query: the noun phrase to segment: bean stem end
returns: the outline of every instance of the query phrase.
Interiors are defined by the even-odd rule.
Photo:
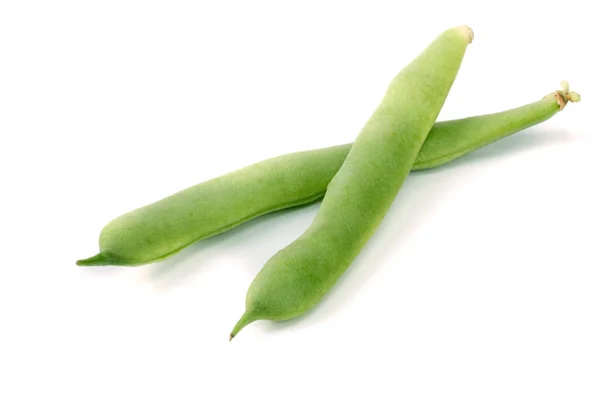
[[[559,106],[559,110],[563,110],[568,102],[573,102],[575,103],[580,101],[581,97],[577,92],[570,91],[570,84],[566,81],[562,81],[560,85],[561,85],[561,90],[558,90],[552,94],[556,101]]]

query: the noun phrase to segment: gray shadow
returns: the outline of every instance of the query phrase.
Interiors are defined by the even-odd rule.
[[[391,249],[400,247],[404,241],[435,208],[458,180],[475,171],[478,164],[491,162],[517,153],[560,144],[572,140],[566,131],[535,128],[526,130],[486,146],[440,167],[426,170],[412,172],[406,180],[382,223],[348,270],[324,297],[315,308],[292,320],[256,325],[265,332],[275,332],[281,329],[286,329],[300,323],[316,323],[337,312],[347,304],[346,300],[358,294],[365,283],[379,271]]]

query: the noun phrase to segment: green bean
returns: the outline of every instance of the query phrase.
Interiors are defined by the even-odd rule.
[[[315,306],[348,268],[380,224],[401,187],[440,111],[458,72],[466,49],[473,37],[471,29],[463,26],[444,31],[416,58],[392,80],[380,104],[359,134],[342,165],[328,186],[319,211],[309,228],[296,240],[273,256],[257,275],[247,292],[246,310],[231,332],[230,340],[247,324],[260,319],[285,320],[297,317]]]
[[[159,261],[168,257],[195,242],[228,230],[258,216],[279,210],[316,201],[324,196],[327,186],[344,161],[352,145],[352,143],[325,148],[288,154],[265,160],[227,174],[198,184],[116,218],[102,230],[100,238],[100,253],[90,258],[77,261],[80,266],[109,265],[134,266]],[[562,109],[575,93],[563,90],[555,92],[538,101],[519,107],[501,112],[436,123],[427,137],[412,167],[413,171],[437,167],[505,137],[545,121]]]
[[[265,160],[230,173],[201,183],[119,217],[110,222],[102,231],[100,241],[101,252],[97,255],[77,262],[80,266],[107,265],[135,266],[156,262],[169,257],[192,243],[231,229],[251,219],[275,211],[299,205],[307,204],[322,198],[329,183],[341,165],[351,147],[350,143],[326,148],[288,154]],[[436,123],[431,130],[411,170],[422,170],[440,166],[491,143],[545,121],[562,109],[554,98],[558,91],[538,101],[516,108],[502,112]]]

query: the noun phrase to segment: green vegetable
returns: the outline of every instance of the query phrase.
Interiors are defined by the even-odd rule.
[[[339,169],[353,144],[346,144],[326,148],[288,154],[262,161],[222,176],[206,181],[116,218],[103,229],[100,236],[100,254],[76,262],[82,266],[107,265],[136,266],[163,260],[195,242],[228,230],[256,217],[278,210],[309,203],[320,199],[324,196],[328,184]],[[418,155],[411,170],[420,170],[440,166],[472,151],[505,137],[549,119],[561,109],[567,101],[578,101],[568,89],[553,93],[536,102],[502,112],[437,123],[433,126]]]
[[[246,311],[231,332],[230,339],[248,324],[259,319],[282,320],[294,318],[313,308],[346,270],[378,227],[412,167],[425,140],[443,105],[460,67],[465,52],[474,35],[469,27],[463,26],[444,31],[414,60],[393,79],[381,103],[361,131],[342,165],[330,183],[320,208],[312,224],[304,234],[270,259],[252,282],[246,297]]]

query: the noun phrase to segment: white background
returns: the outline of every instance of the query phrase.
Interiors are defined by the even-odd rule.
[[[230,398],[297,399],[360,397],[378,399],[600,399],[600,264],[597,250],[600,197],[597,190],[600,168],[598,22],[592,1],[561,1],[319,2],[214,1],[4,1],[0,5],[0,141],[1,206],[0,333],[0,399],[213,399]],[[246,289],[267,259],[307,229],[319,204],[258,219],[232,231],[194,245],[165,262],[136,268],[75,266],[75,260],[96,254],[99,230],[112,218],[189,186],[271,156],[352,141],[381,98],[390,79],[444,29],[468,23],[476,33],[440,119],[450,119],[507,109],[537,100],[568,80],[583,97],[546,123],[492,145],[441,168],[410,175],[379,230],[344,277],[319,306],[304,317],[286,323],[255,322],[229,343],[228,333],[243,312]]]

